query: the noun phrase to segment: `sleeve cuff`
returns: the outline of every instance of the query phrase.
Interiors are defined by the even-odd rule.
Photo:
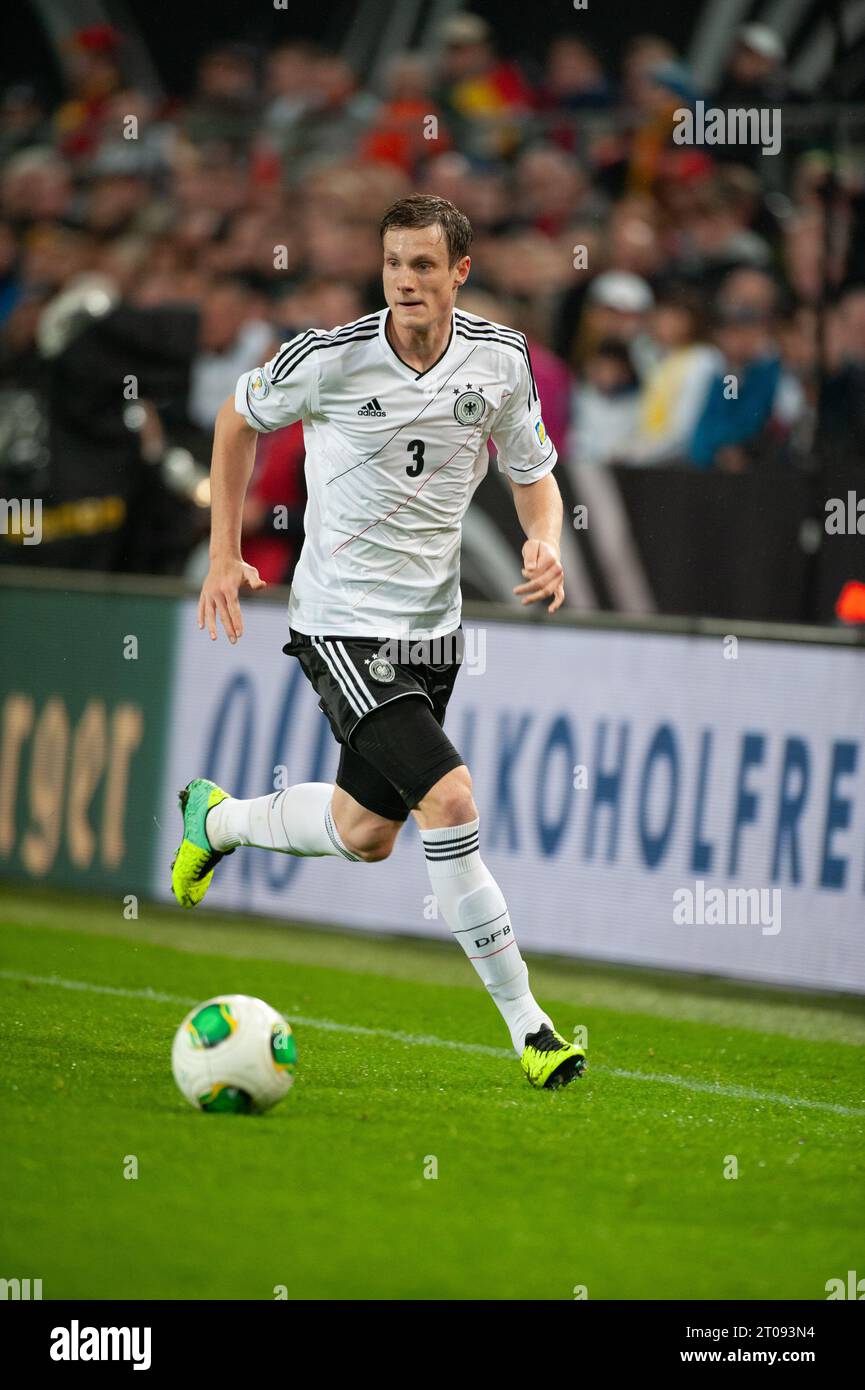
[[[505,463],[504,470],[511,481],[518,485],[527,485],[540,480],[553,470],[558,460],[558,456],[555,448],[551,443],[550,450],[546,457],[531,465],[511,467]]]

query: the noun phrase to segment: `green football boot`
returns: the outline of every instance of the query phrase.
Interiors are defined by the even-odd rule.
[[[585,1051],[571,1043],[545,1024],[539,1030],[526,1036],[524,1048],[521,1058],[521,1064],[528,1081],[534,1088],[554,1089],[567,1085],[582,1074],[587,1064]]]
[[[215,867],[226,854],[231,854],[235,850],[219,851],[210,846],[205,830],[205,822],[208,811],[229,797],[228,793],[207,779],[193,779],[179,794],[179,802],[183,817],[183,838],[172,863],[172,889],[180,907],[193,908],[203,899],[209,887]]]

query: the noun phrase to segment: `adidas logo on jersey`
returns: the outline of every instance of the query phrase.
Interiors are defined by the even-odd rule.
[[[386,416],[386,412],[381,406],[377,398],[373,398],[363,407],[358,410],[358,415],[368,417],[382,417]]]

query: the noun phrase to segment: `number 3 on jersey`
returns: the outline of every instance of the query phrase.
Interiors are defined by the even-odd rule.
[[[407,446],[408,450],[413,452],[414,462],[406,467],[406,472],[409,477],[416,477],[422,472],[424,465],[424,458],[425,444],[423,440],[416,439],[409,442]]]

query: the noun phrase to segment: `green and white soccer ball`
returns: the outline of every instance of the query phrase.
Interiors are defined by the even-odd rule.
[[[176,1032],[172,1049],[172,1070],[179,1089],[191,1104],[207,1112],[236,1113],[263,1112],[278,1102],[292,1087],[296,1063],[296,1040],[286,1019],[262,1000],[237,993],[214,997],[192,1009]]]

